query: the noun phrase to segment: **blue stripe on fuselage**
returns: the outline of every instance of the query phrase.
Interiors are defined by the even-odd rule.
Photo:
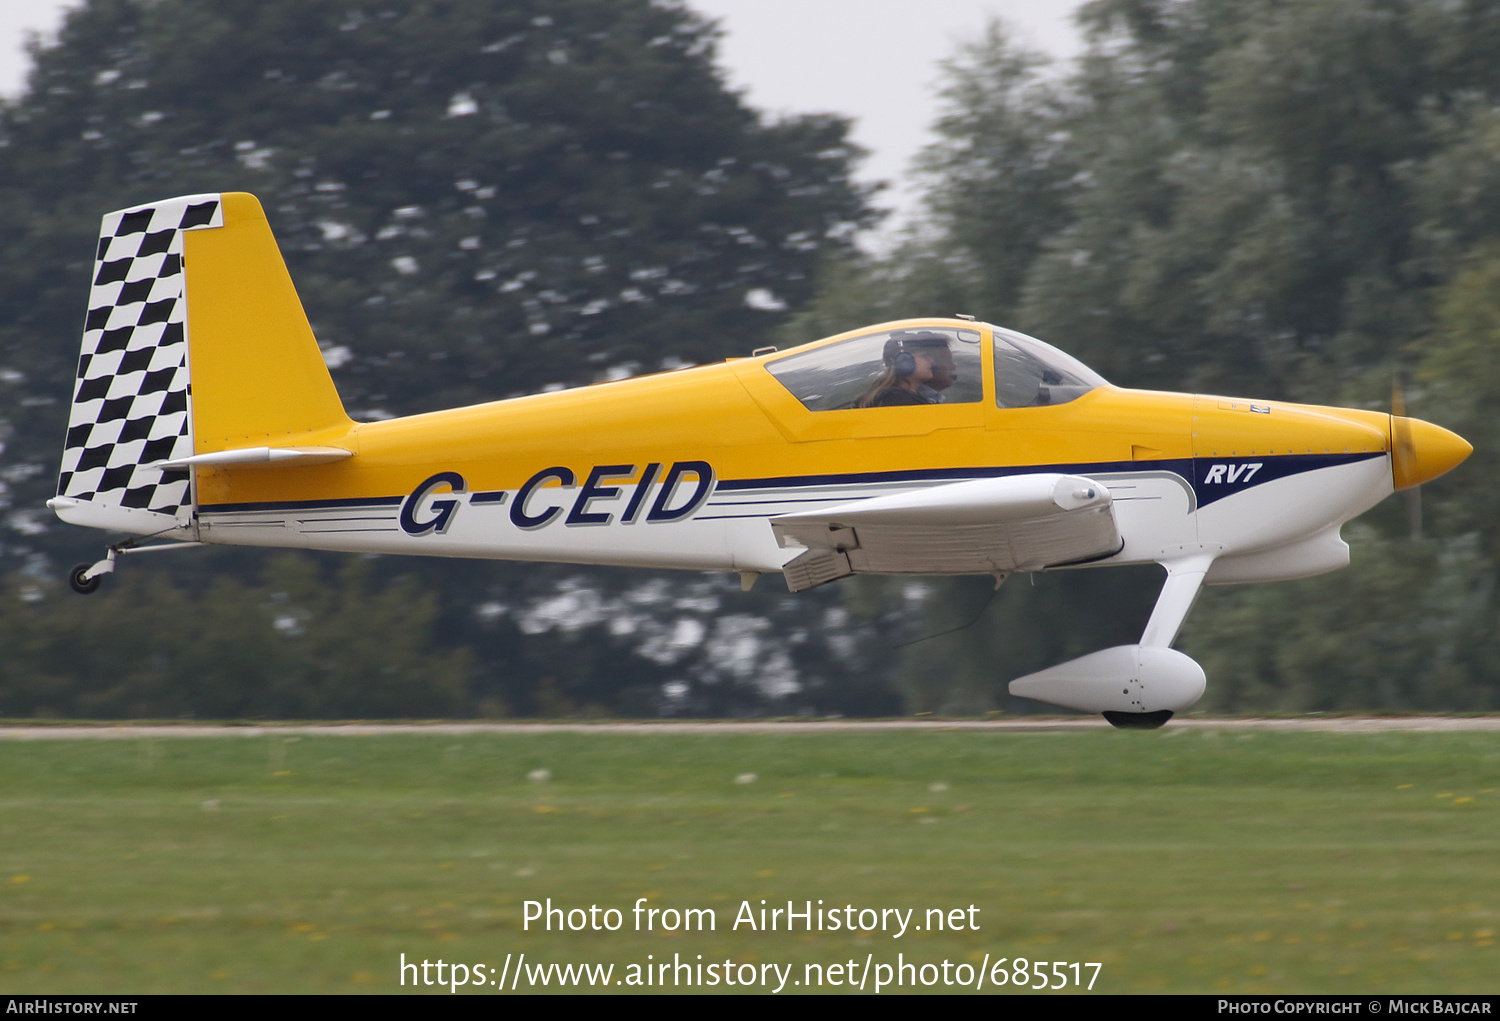
[[[1216,457],[1196,459],[1193,485],[1199,508],[1267,482],[1319,469],[1358,462],[1385,455],[1384,450],[1376,452],[1272,455],[1244,457]]]
[[[715,492],[723,494],[746,490],[800,489],[805,487],[924,481],[939,484],[985,478],[998,478],[1049,472],[1079,475],[1168,472],[1178,475],[1193,487],[1199,507],[1260,484],[1313,470],[1385,456],[1384,451],[1377,452],[1269,455],[1256,457],[1225,457],[1036,465],[791,476],[736,480],[720,479]]]
[[[796,491],[812,487],[868,485],[882,483],[927,482],[935,485],[976,479],[1009,477],[1048,472],[1080,475],[1167,472],[1178,475],[1192,486],[1199,508],[1258,485],[1304,472],[1386,456],[1384,451],[1371,452],[1170,459],[994,467],[936,469],[787,476],[746,479],[718,479],[714,495],[760,490]],[[401,504],[402,496],[369,498],[290,501],[204,505],[199,508],[202,513],[392,506]],[[479,495],[472,503],[501,503],[504,491]],[[699,514],[692,519],[703,520],[718,516]]]

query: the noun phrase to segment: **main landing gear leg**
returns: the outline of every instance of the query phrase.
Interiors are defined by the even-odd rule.
[[[1169,573],[1140,643],[1104,649],[1010,681],[1008,689],[1011,694],[1081,711],[1101,714],[1116,728],[1153,729],[1166,723],[1173,715],[1194,705],[1204,692],[1206,679],[1202,668],[1188,656],[1170,647],[1195,599],[1214,558],[1196,553],[1163,562]]]
[[[1201,590],[1204,578],[1213,561],[1213,556],[1203,555],[1167,563],[1168,576],[1142,636],[1140,645],[1144,647],[1170,648]],[[1114,727],[1122,729],[1156,729],[1168,722],[1174,714],[1170,709],[1150,712],[1106,711],[1102,714]]]

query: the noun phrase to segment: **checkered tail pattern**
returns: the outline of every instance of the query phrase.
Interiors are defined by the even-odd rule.
[[[189,470],[149,468],[150,463],[192,456],[183,231],[223,226],[220,195],[205,193],[110,213],[103,219],[57,494],[102,507],[130,508],[179,518],[191,505]]]

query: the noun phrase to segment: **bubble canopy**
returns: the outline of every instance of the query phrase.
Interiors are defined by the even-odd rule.
[[[1107,381],[1077,359],[1040,340],[1014,331],[992,327],[994,338],[996,401],[1000,407],[1030,407],[1068,403],[1097,387],[1107,385]]]
[[[858,410],[875,406],[977,403],[983,399],[984,354],[983,333],[978,327],[921,327],[881,330],[790,354],[767,363],[767,370],[810,411]],[[1004,409],[1064,404],[1107,382],[1076,359],[1039,340],[1010,330],[988,327],[992,336],[996,404]]]

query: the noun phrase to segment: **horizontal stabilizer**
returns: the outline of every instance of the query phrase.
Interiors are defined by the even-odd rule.
[[[782,548],[800,546],[817,553],[841,553],[854,573],[996,573],[1052,567],[1111,555],[1122,548],[1108,489],[1089,478],[1053,473],[1038,473],[947,484],[775,517],[770,522]],[[789,569],[789,584],[796,584]]]
[[[316,446],[289,448],[274,448],[261,446],[226,450],[155,462],[142,467],[150,469],[180,469],[194,466],[211,467],[224,467],[255,464],[300,465],[323,464],[352,457],[352,451],[343,448]]]

